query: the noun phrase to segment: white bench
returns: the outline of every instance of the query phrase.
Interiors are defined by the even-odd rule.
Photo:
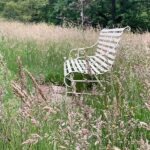
[[[98,41],[93,45],[89,47],[83,48],[72,49],[70,52],[70,56],[75,51],[77,52],[77,56],[74,60],[71,56],[68,60],[65,60],[64,65],[64,82],[66,86],[66,95],[67,93],[82,94],[89,94],[87,93],[77,93],[76,90],[76,83],[79,82],[99,82],[96,80],[75,80],[74,77],[74,73],[79,73],[83,74],[94,75],[94,76],[99,75],[111,70],[113,64],[116,56],[116,50],[117,48],[122,35],[125,29],[129,31],[131,29],[128,26],[124,28],[104,29],[100,31],[100,35]],[[94,47],[97,46],[97,49],[94,55],[92,56],[86,56],[85,54],[86,50]],[[70,85],[65,81],[69,80],[71,83],[71,85]],[[70,90],[72,91],[68,91],[68,88],[72,89]],[[80,56],[81,54],[85,56]]]

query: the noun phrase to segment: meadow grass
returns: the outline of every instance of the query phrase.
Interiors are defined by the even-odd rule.
[[[1,149],[55,149],[77,149],[91,149],[95,150],[104,149],[118,149],[114,146],[126,150],[135,149],[148,150],[150,146],[148,144],[150,137],[150,114],[149,109],[150,101],[150,82],[149,78],[150,46],[150,33],[137,34],[129,33],[125,34],[120,44],[116,61],[111,72],[100,76],[101,85],[99,85],[101,96],[95,97],[91,96],[81,97],[72,97],[71,102],[67,103],[62,98],[62,103],[51,103],[51,101],[46,101],[38,96],[40,92],[35,84],[33,80],[27,72],[18,68],[17,57],[20,56],[25,69],[29,70],[34,76],[39,84],[52,84],[63,85],[63,67],[64,57],[67,57],[71,48],[88,46],[96,42],[99,32],[93,29],[89,29],[82,31],[76,28],[66,28],[51,26],[44,24],[25,24],[14,22],[0,21],[0,52],[2,55],[1,59],[0,82],[3,93],[2,110],[0,124],[1,133],[0,136],[1,139],[0,144]],[[29,79],[25,87],[31,84],[36,92],[28,90],[28,87],[21,90],[21,84],[20,82],[22,77],[18,75],[20,71],[27,74]],[[12,81],[15,81],[12,88]]]

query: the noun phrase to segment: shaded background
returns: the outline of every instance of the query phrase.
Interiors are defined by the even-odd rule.
[[[150,30],[150,0],[4,0],[0,2],[0,17],[27,22],[45,22],[51,24],[57,25],[76,26],[91,26],[95,27],[99,26],[104,27],[109,26],[124,26],[129,25],[134,30],[145,31]]]

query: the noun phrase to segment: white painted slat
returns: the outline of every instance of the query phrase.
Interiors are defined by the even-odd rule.
[[[71,59],[72,60],[70,60],[72,65],[75,72],[78,72],[78,70],[75,64],[75,61]]]
[[[120,33],[109,33],[111,32],[105,33],[101,32],[100,35],[101,36],[106,36],[113,37],[117,37],[121,36],[122,32]]]
[[[67,62],[67,66],[69,73],[72,72],[71,66],[69,60],[65,61]]]
[[[101,65],[97,63],[93,58],[92,56],[90,59],[90,60],[100,71],[101,72],[106,72],[107,70],[101,66],[99,66]]]
[[[99,54],[109,58],[113,60],[113,59],[116,57],[108,52],[104,52],[103,50],[97,50],[96,55],[98,53]]]
[[[95,64],[94,64],[89,60],[90,67],[92,68],[95,73],[95,74],[99,74],[100,73],[98,69],[96,68]]]
[[[101,30],[101,32],[111,32],[118,31],[116,32],[121,32],[126,28],[118,28],[112,29],[108,29],[104,28],[106,29]]]
[[[105,62],[110,64],[111,65],[115,62],[99,54],[95,56],[97,56],[97,57]]]
[[[93,58],[96,60],[99,64],[100,62],[100,65],[106,68],[107,69],[108,69],[110,65],[106,64],[105,62],[100,59],[96,57]]]
[[[75,63],[78,69],[81,73],[84,73],[84,71],[81,67],[77,59],[75,59]]]
[[[86,63],[85,60],[81,61],[83,60],[78,60],[82,68],[87,75],[88,71],[87,68],[84,64]]]
[[[99,39],[100,40],[106,41],[114,43],[118,43],[120,39],[121,38],[115,37],[117,38],[113,37],[114,38],[100,36]]]
[[[97,47],[99,48],[96,50],[101,50],[101,49],[107,52],[116,53],[116,49],[107,47],[106,46],[98,45]]]
[[[87,60],[81,60],[81,62],[85,65],[83,66],[87,72],[87,74],[89,70],[88,69],[88,65],[86,61]],[[91,73],[94,74],[96,73],[93,68],[90,64],[89,59],[88,61],[89,65],[90,69],[89,67]]]
[[[66,63],[66,61],[64,64],[64,74],[66,77],[67,73]]]
[[[101,45],[102,45],[115,48],[117,45],[117,43],[113,43],[101,41],[99,41],[98,44]]]

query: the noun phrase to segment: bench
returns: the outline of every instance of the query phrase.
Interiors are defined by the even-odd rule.
[[[128,27],[123,28],[105,29],[101,30],[100,33],[98,41],[93,45],[89,47],[73,49],[70,52],[70,58],[64,62],[64,82],[66,86],[66,94],[70,93],[79,94],[90,94],[88,93],[77,93],[76,88],[76,83],[78,82],[82,82],[87,83],[92,82],[90,83],[98,82],[98,80],[86,80],[88,79],[82,80],[78,80],[74,79],[74,74],[77,73],[78,73],[97,76],[98,75],[103,74],[111,70],[112,66],[113,66],[116,55],[118,45],[124,30],[130,30],[130,27],[126,26]],[[97,46],[97,48],[95,54],[92,56],[87,56],[86,54],[86,50]],[[75,58],[71,57],[73,52],[77,52],[77,57]],[[68,84],[67,81],[69,80],[71,84]],[[70,87],[70,91],[68,90]]]

